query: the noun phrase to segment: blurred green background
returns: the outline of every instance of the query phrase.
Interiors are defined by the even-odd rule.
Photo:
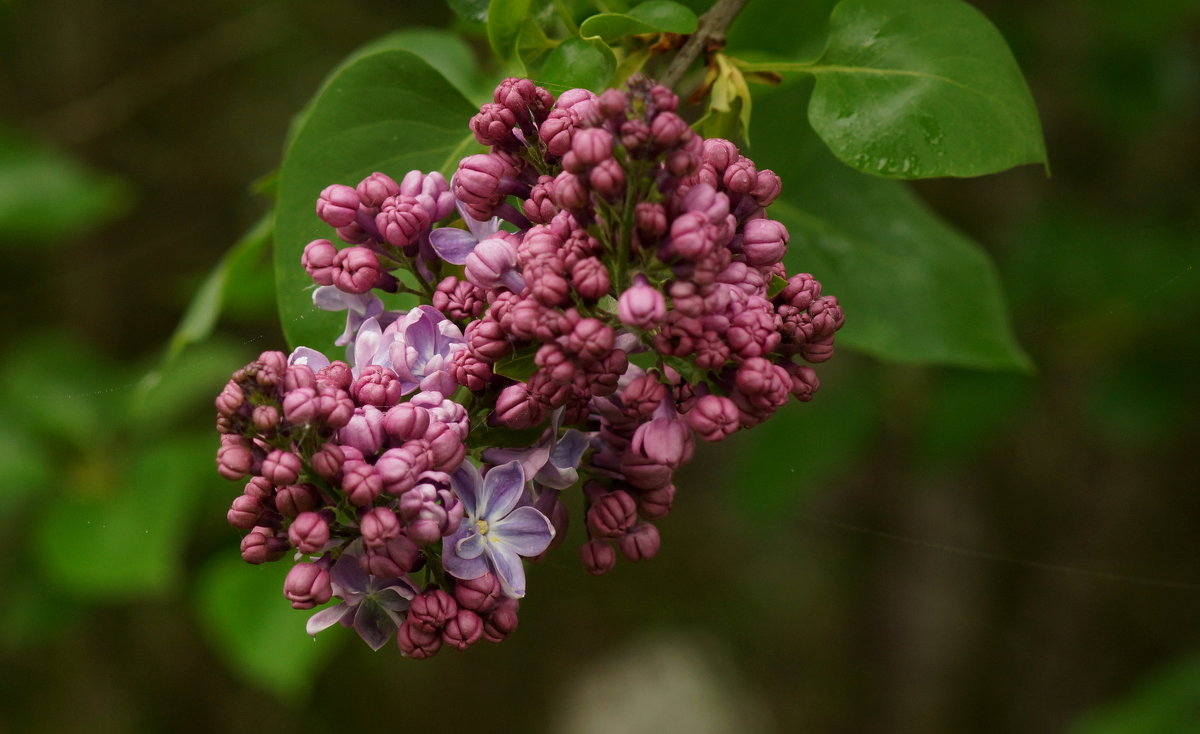
[[[282,348],[267,253],[253,227],[271,204],[252,184],[277,166],[289,120],[343,55],[388,30],[453,24],[441,3],[275,1],[184,3],[13,0],[0,7],[0,252],[6,332],[0,357],[0,535],[6,542],[0,561],[0,732],[314,731],[349,730],[611,732],[1036,732],[1169,734],[1200,731],[1200,386],[1200,272],[1200,4],[1190,0],[975,1],[1009,39],[1041,109],[1054,177],[1030,167],[980,179],[923,181],[914,187],[946,220],[983,243],[999,264],[1020,339],[1038,366],[1032,376],[884,364],[844,351],[820,370],[824,388],[812,404],[792,406],[767,425],[703,452],[684,473],[659,558],[591,579],[567,547],[532,572],[519,630],[507,643],[410,662],[391,649],[375,654],[339,629],[311,641],[279,592],[284,569],[245,566],[223,514],[238,488],[215,475],[211,400],[231,371],[264,349]],[[794,50],[802,33],[771,19],[778,6],[753,0],[729,39]],[[190,299],[202,285],[225,306],[215,330],[195,311],[165,367],[163,356]],[[204,280],[225,252],[249,230],[226,279]],[[478,36],[470,47],[441,51],[487,57]],[[832,3],[808,2],[818,20]]]

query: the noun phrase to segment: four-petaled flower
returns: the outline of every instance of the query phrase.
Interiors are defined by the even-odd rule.
[[[375,650],[381,649],[404,620],[400,613],[406,611],[417,590],[407,578],[382,579],[368,574],[360,567],[361,542],[357,541],[346,548],[329,573],[334,595],[343,600],[339,603],[321,610],[310,617],[305,630],[313,636],[336,623],[353,628],[365,642]]]
[[[527,479],[519,461],[513,461],[492,468],[482,478],[471,461],[465,461],[452,477],[452,487],[466,509],[466,516],[457,531],[443,539],[443,566],[450,575],[463,580],[475,579],[490,571],[499,578],[503,592],[511,598],[522,598],[525,593],[525,573],[521,557],[534,557],[546,550],[554,536],[554,529],[548,518],[532,506],[521,504]]]

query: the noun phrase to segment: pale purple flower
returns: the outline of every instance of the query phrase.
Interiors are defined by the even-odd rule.
[[[494,217],[485,221],[478,220],[470,216],[461,203],[457,203],[457,207],[468,230],[451,227],[444,227],[433,230],[429,235],[429,243],[438,256],[447,262],[458,265],[464,265],[467,257],[479,242],[492,236],[500,229],[500,217]]]
[[[448,396],[458,388],[449,370],[451,357],[455,351],[467,348],[461,329],[433,306],[421,305],[409,311],[402,319],[389,326],[383,335],[383,344],[387,345],[390,365],[400,377],[405,395],[418,387],[425,391],[436,391]],[[388,340],[389,332],[397,336]]]
[[[554,529],[549,519],[533,507],[521,504],[527,479],[519,461],[514,461],[492,468],[482,478],[472,462],[465,461],[452,476],[452,487],[464,506],[466,515],[458,530],[443,539],[443,566],[454,577],[467,580],[477,578],[490,571],[498,577],[505,595],[511,598],[522,598],[525,594],[525,573],[521,557],[534,557],[546,550],[554,536]]]
[[[335,342],[335,346],[345,346],[351,343],[364,322],[369,319],[384,317],[384,303],[371,292],[356,295],[344,292],[333,286],[320,286],[313,291],[313,303],[317,308],[327,311],[347,311],[347,321],[345,329]]]
[[[526,449],[517,449],[494,447],[486,449],[483,454],[483,460],[493,464],[500,464],[512,461],[518,461],[527,477],[541,485],[555,489],[565,489],[573,485],[578,479],[577,468],[584,452],[589,446],[589,436],[575,429],[569,429],[560,436],[558,432],[561,425],[563,411],[561,407],[551,415],[551,425],[536,444]]]
[[[359,562],[360,547],[357,542],[346,549],[331,570],[330,575],[334,596],[342,600],[336,605],[321,610],[310,617],[306,626],[307,633],[313,636],[336,623],[353,628],[365,642],[375,650],[382,648],[403,621],[400,613],[407,609],[417,590],[407,578],[381,579],[363,572]]]

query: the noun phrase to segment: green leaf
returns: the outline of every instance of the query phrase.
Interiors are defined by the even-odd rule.
[[[331,237],[334,233],[314,215],[315,199],[326,186],[335,183],[353,185],[375,170],[400,178],[410,169],[451,171],[461,156],[475,143],[466,125],[476,110],[445,78],[414,54],[391,43],[374,44],[349,59],[333,73],[296,123],[295,133],[282,164],[275,221],[275,260],[277,295],[282,324],[289,345],[327,349],[342,328],[345,314],[318,311],[311,305],[311,281],[299,263],[304,246],[313,239]]]
[[[503,61],[511,61],[517,58],[517,49],[522,27],[530,16],[532,11],[532,0],[491,0],[487,14],[487,33],[489,42],[495,54]]]
[[[485,23],[487,19],[489,2],[488,0],[447,0],[447,3],[454,13],[463,20],[472,23]]]
[[[705,381],[709,374],[696,365],[692,359],[679,357],[668,355],[662,355],[661,360],[667,366],[673,369],[689,383],[695,385]]]
[[[197,606],[202,627],[215,648],[232,668],[248,680],[285,697],[297,699],[315,684],[317,670],[347,637],[336,630],[327,631],[315,640],[306,635],[305,624],[312,611],[293,610],[282,594],[284,580],[292,564],[287,561],[254,566],[244,563],[234,551],[215,558],[203,569],[197,583]]]
[[[212,447],[190,438],[157,445],[143,452],[132,466],[123,457],[97,450],[72,468],[74,494],[57,498],[35,526],[33,541],[36,555],[47,578],[63,593],[84,598],[123,599],[165,591],[182,576],[182,555],[187,536],[189,510],[205,487],[223,483],[212,474]]]
[[[35,242],[41,243],[58,240],[95,228],[118,215],[128,207],[131,197],[129,187],[122,180],[89,170],[65,153],[43,145],[17,130],[2,125],[0,129],[0,245],[14,245]]]
[[[743,74],[727,56],[718,53],[714,56],[716,63],[715,71],[710,67],[709,77],[707,81],[711,81],[708,112],[700,122],[700,129],[705,137],[717,137],[749,143],[749,137],[751,110],[751,95]]]
[[[862,171],[886,177],[919,178],[942,176],[977,176],[1028,163],[1045,163],[1046,154],[1036,108],[1023,76],[1002,36],[980,12],[960,0],[842,0],[831,14],[829,43],[820,59],[813,64],[763,65],[777,71],[803,71],[817,77],[807,115],[817,133],[841,160]]]
[[[625,13],[601,13],[588,18],[580,25],[580,33],[584,38],[599,37],[608,42],[631,35],[661,33],[692,34],[697,28],[697,16],[690,8],[668,0],[650,0],[636,6]]]
[[[470,47],[460,34],[437,28],[414,28],[393,33],[388,37],[395,46],[412,52],[424,60],[437,70],[467,98],[476,93],[481,85],[475,57]],[[484,8],[486,14],[486,2]]]
[[[228,284],[246,270],[251,268],[256,259],[261,256],[270,241],[273,230],[272,214],[268,214],[263,217],[225,254],[200,286],[171,337],[161,365],[157,371],[148,375],[143,384],[147,389],[157,382],[163,371],[167,370],[187,347],[209,337],[221,313]]]
[[[609,86],[616,70],[616,58],[611,48],[601,40],[573,37],[565,40],[551,51],[537,75],[540,85],[555,88],[584,88],[599,92]]]
[[[1200,656],[1193,653],[1157,671],[1140,683],[1134,691],[1089,713],[1078,721],[1069,730],[1070,734],[1182,734],[1196,731],[1200,704]]]
[[[57,464],[51,457],[50,445],[37,441],[35,437],[6,421],[0,424],[0,466],[4,467],[4,480],[0,484],[0,522],[24,505],[26,501],[49,488],[56,472]]]
[[[811,272],[824,284],[824,293],[837,295],[846,312],[846,325],[838,334],[838,343],[882,359],[910,363],[938,363],[976,368],[1029,370],[1031,363],[1014,338],[997,272],[988,255],[975,243],[935,216],[903,183],[861,175],[835,160],[803,125],[773,125],[756,128],[755,161],[776,171],[785,183],[783,195],[768,211],[787,226],[791,237],[785,262],[790,272]],[[792,84],[756,99],[761,120],[803,120],[804,90]]]
[[[537,349],[533,347],[529,347],[499,360],[493,367],[493,373],[519,381],[525,381],[538,369],[535,360]]]

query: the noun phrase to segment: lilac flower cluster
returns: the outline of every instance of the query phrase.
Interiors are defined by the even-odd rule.
[[[564,540],[569,517],[563,492],[581,486],[586,537],[578,551],[588,573],[605,574],[622,556],[631,561],[652,558],[661,546],[656,522],[668,514],[675,498],[674,472],[692,457],[696,440],[712,442],[762,422],[791,399],[810,400],[820,384],[810,364],[828,360],[844,315],[811,274],[786,274],[787,229],[765,213],[782,186],[774,172],[759,169],[728,140],[700,138],[675,112],[679,100],[666,88],[635,77],[624,91],[569,90],[557,98],[525,79],[505,79],[469,125],[487,152],[463,158],[450,183],[437,173],[410,172],[399,181],[376,172],[353,187],[335,183],[321,192],[315,209],[344,245],[323,238],[307,245],[301,262],[318,286],[312,295],[317,308],[347,311],[344,362],[302,346],[289,355],[269,351],[236,373],[217,398],[220,474],[231,479],[250,478],[228,513],[229,523],[246,531],[241,552],[250,564],[294,557],[283,593],[302,610],[338,600],[310,618],[310,634],[337,623],[352,627],[376,650],[394,636],[404,655],[423,659],[447,645],[463,649],[481,639],[499,641],[513,631],[526,584],[524,559],[538,559]],[[414,295],[422,303],[406,311],[388,309],[379,294]]]

